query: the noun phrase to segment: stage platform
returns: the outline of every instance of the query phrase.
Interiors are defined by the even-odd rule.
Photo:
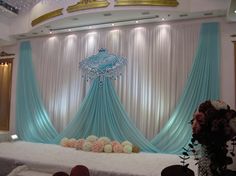
[[[0,158],[8,159],[18,161],[26,165],[25,167],[17,172],[19,172],[14,175],[21,176],[26,176],[30,175],[39,176],[48,176],[58,171],[62,171],[70,173],[71,168],[77,165],[81,164],[86,166],[89,168],[91,176],[161,176],[161,171],[166,167],[173,165],[180,164],[180,159],[178,155],[147,153],[118,154],[116,153],[101,153],[87,152],[76,150],[72,148],[66,148],[58,145],[33,143],[20,141],[14,142],[4,142],[0,143]],[[195,162],[192,158],[188,160],[190,166],[188,167],[195,172],[195,175],[197,175],[197,165],[196,167]]]

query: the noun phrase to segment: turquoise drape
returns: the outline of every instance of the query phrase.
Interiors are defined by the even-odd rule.
[[[172,114],[169,120],[164,127],[157,136],[153,138],[151,142],[165,153],[181,153],[182,147],[186,145],[190,140],[192,132],[190,123],[192,116],[198,105],[202,102],[209,99],[219,99],[220,71],[220,63],[219,65],[220,57],[219,23],[205,23],[201,27],[199,42],[197,50],[191,72],[189,76],[185,87],[182,95],[176,108]]]
[[[96,78],[93,82],[91,87],[80,108],[76,116],[75,117],[61,134],[55,141],[57,144],[63,137],[74,138],[85,138],[92,134],[100,137],[102,136],[106,136],[114,140],[123,141],[128,140],[137,146],[139,146],[142,151],[151,152],[158,152],[155,146],[152,145],[135,126],[134,124],[128,116],[117,95],[115,91],[112,83],[110,78],[105,78],[101,87],[99,78]]]
[[[118,141],[129,140],[144,151],[151,152],[178,153],[182,152],[182,147],[186,145],[191,137],[191,127],[189,123],[192,117],[193,112],[200,103],[208,99],[219,99],[219,62],[220,58],[219,37],[219,23],[207,23],[202,25],[198,47],[192,69],[182,95],[176,108],[166,125],[161,131],[151,142],[146,139],[140,131],[136,128],[134,124],[128,116],[117,95],[113,87],[112,83],[109,79],[105,79],[101,88],[98,79],[95,79],[77,114],[62,133],[58,134],[49,119],[40,97],[35,77],[32,61],[32,54],[30,42],[22,42],[20,46],[20,53],[17,80],[16,105],[16,123],[17,133],[22,140],[46,143],[58,143],[64,137],[73,138],[79,138],[86,137],[93,134],[99,136],[106,136]]]
[[[55,129],[49,119],[47,112],[46,112],[40,97],[38,87],[36,82],[35,75],[32,62],[32,55],[31,46],[29,41],[25,41],[20,43],[20,51],[18,69],[17,78],[16,101],[16,131],[20,138],[27,141],[49,143],[51,143],[53,139],[58,135]]]

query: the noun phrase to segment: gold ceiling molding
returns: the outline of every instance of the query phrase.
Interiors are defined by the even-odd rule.
[[[16,54],[13,54],[7,53],[3,51],[0,53],[0,57],[5,57],[14,56]]]
[[[31,22],[31,25],[34,26],[47,20],[64,14],[62,12],[63,8],[60,9],[58,9],[54,11],[52,11],[41,16],[35,19]]]
[[[2,51],[0,54],[0,61],[3,62],[1,61],[6,62],[4,61],[8,62],[10,59],[14,59],[15,54],[5,53],[7,52]]]
[[[74,5],[70,6],[68,6],[67,11],[69,13],[71,13],[77,11],[83,10],[96,8],[100,8],[109,6],[110,3],[106,0],[81,0],[81,1]]]
[[[116,0],[115,6],[162,6],[175,7],[179,5],[177,4],[179,4],[177,0]]]

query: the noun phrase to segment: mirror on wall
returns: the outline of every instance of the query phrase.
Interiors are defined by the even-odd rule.
[[[10,54],[3,52],[1,52],[0,55],[0,131],[9,131],[10,115],[10,110],[11,92],[12,72],[13,64],[14,54]]]

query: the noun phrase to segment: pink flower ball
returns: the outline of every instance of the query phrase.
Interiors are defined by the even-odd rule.
[[[205,122],[205,118],[206,118],[204,114],[205,113],[200,112],[196,112],[194,115],[196,120],[201,124],[203,124]]]
[[[115,146],[114,144],[113,151],[116,153],[122,153],[123,151],[123,146],[120,144],[116,144]]]
[[[197,120],[195,118],[192,123],[192,130],[193,134],[198,134],[200,132],[201,128],[201,127]]]
[[[68,138],[64,138],[60,141],[60,145],[64,147],[69,147],[69,139]]]
[[[121,144],[117,141],[113,141],[111,142],[112,148],[117,144]]]
[[[111,141],[109,138],[104,136],[105,137],[101,137],[97,140],[100,141],[102,141],[104,144],[105,145],[110,143]]]
[[[96,152],[103,152],[104,144],[102,141],[96,141],[92,144],[91,151]]]
[[[75,145],[77,140],[73,138],[72,138],[70,139],[69,140],[69,147],[73,148]]]
[[[77,140],[75,148],[78,150],[82,150],[83,145],[85,141],[85,139],[81,139]]]

